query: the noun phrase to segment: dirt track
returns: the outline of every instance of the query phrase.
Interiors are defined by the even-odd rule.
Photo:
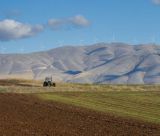
[[[160,136],[160,126],[132,120],[115,117],[110,115],[106,115],[92,111],[80,108],[65,105],[52,102],[45,102],[38,99],[34,97],[29,95],[15,94],[0,94],[0,136]]]

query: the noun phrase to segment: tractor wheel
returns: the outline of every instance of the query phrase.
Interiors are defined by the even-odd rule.
[[[56,83],[54,81],[52,84],[53,87],[56,87]]]
[[[45,87],[49,85],[47,84],[49,83],[45,82],[43,83],[43,87]]]

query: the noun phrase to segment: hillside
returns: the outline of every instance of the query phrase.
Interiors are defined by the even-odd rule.
[[[121,43],[113,43],[109,44],[102,43],[89,46],[67,46],[50,50],[49,51],[41,52],[26,54],[0,54],[0,78],[13,78],[36,79],[43,79],[44,77],[52,75],[55,81],[75,82],[84,83],[116,83],[120,84],[124,83],[133,84],[144,84],[160,83],[160,47],[155,45],[138,45],[134,46]]]

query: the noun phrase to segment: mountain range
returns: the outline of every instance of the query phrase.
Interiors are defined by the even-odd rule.
[[[160,84],[160,46],[154,45],[153,44],[147,45],[130,45],[122,43],[99,43],[94,45],[86,46],[66,46],[53,49],[47,51],[31,53],[23,54],[0,54],[0,78],[12,78],[35,79],[43,79],[48,76],[52,76],[53,80],[57,82],[65,82],[88,83],[100,83],[123,84]]]

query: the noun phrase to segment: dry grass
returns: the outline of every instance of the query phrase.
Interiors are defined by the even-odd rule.
[[[83,84],[65,83],[56,83],[56,87],[45,87],[47,88],[42,87],[43,83],[43,81],[31,80],[13,79],[9,79],[5,80],[0,80],[0,90],[7,91],[7,92],[20,93],[25,93],[50,92],[96,92],[103,92],[118,91],[122,92],[120,91],[136,91],[140,92],[147,91],[159,91],[160,89],[160,85],[108,85],[90,84]]]

